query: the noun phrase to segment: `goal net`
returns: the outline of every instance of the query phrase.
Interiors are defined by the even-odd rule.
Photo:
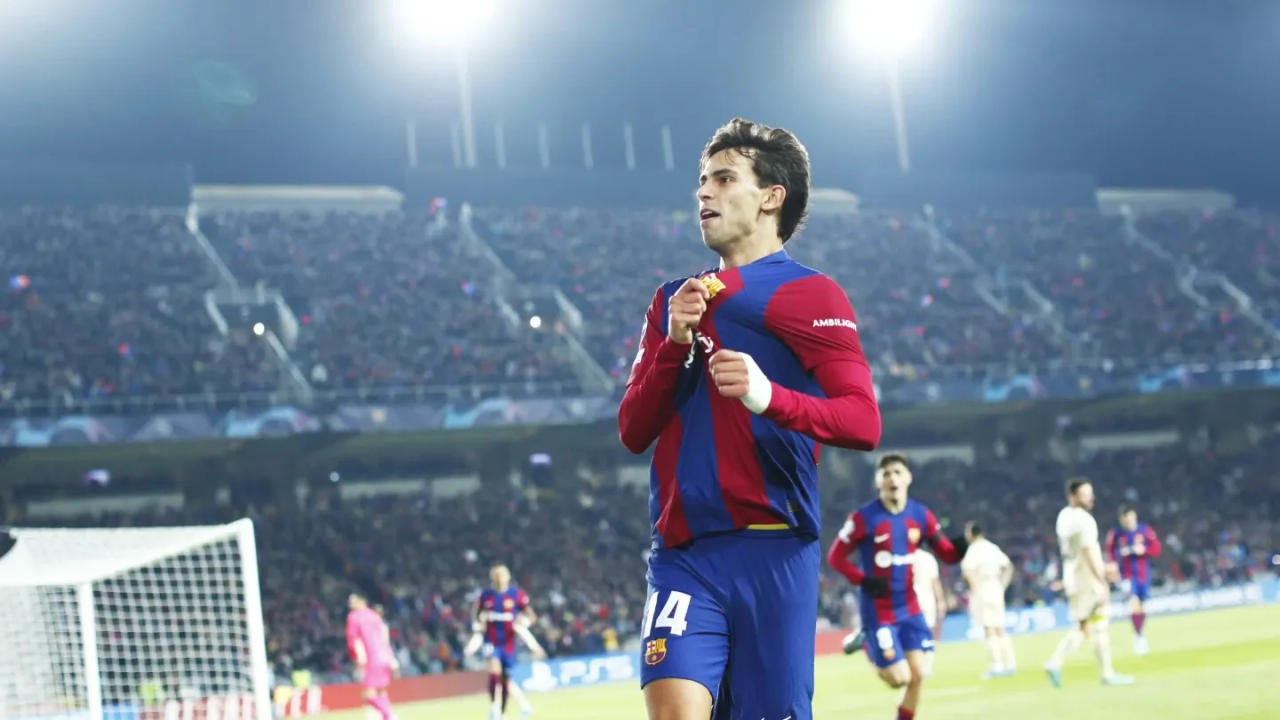
[[[16,543],[0,560],[0,720],[270,720],[268,674],[252,521],[245,519],[227,525],[136,529],[10,529]]]

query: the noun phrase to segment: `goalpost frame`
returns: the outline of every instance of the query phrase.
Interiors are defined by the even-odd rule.
[[[81,720],[101,720],[114,712],[115,702],[136,702],[135,688],[129,686],[130,701],[119,696],[121,681],[108,666],[119,660],[121,638],[115,636],[111,645],[104,645],[116,624],[113,619],[122,601],[118,583],[123,575],[170,558],[197,552],[210,545],[235,554],[238,568],[221,577],[239,585],[235,612],[242,644],[238,652],[224,655],[224,660],[240,665],[238,698],[220,696],[214,687],[211,696],[193,699],[193,703],[205,702],[216,718],[223,720],[223,703],[233,703],[224,720],[272,720],[271,687],[253,520],[244,518],[225,525],[155,528],[12,528],[19,541],[0,561],[0,599],[9,604],[0,604],[0,626],[21,633],[28,622],[10,612],[25,612],[24,602],[43,603],[36,595],[25,601],[23,592],[40,592],[39,588],[61,588],[64,612],[60,617],[77,627],[63,627],[64,668],[70,673],[61,677],[79,686],[75,716]],[[0,680],[9,681],[9,673],[27,670],[23,646],[10,644],[8,653],[0,653]],[[11,688],[0,682],[0,719],[9,717],[7,702]],[[50,684],[45,693],[57,694],[57,668],[39,670]],[[108,534],[133,541],[118,545],[95,540]],[[80,548],[67,543],[67,537],[93,538]],[[31,697],[13,696],[17,702],[32,705]],[[46,642],[38,629],[33,642]],[[33,620],[41,623],[38,608]],[[25,651],[50,653],[30,648]]]
[[[79,617],[83,658],[87,708],[89,720],[103,720],[103,704],[101,679],[97,643],[97,628],[92,581],[76,585],[77,608]]]
[[[259,574],[252,519],[243,518],[232,523],[241,557],[241,572],[244,591],[247,628],[250,650],[250,671],[253,679],[255,718],[259,720],[270,720],[272,716],[263,614],[261,604]]]

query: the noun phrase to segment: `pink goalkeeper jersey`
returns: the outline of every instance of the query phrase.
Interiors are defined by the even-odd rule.
[[[393,655],[388,639],[388,631],[382,619],[373,609],[366,607],[349,612],[347,619],[347,628],[346,633],[349,652],[355,658],[355,641],[359,638],[364,646],[368,665],[373,666],[391,665]]]

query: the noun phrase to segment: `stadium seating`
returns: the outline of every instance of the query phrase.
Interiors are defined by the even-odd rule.
[[[270,657],[278,674],[305,667],[322,678],[345,677],[350,670],[343,637],[346,593],[361,587],[382,603],[407,672],[440,672],[460,667],[474,600],[492,562],[509,563],[519,584],[528,591],[540,618],[534,630],[553,656],[597,652],[636,637],[645,594],[644,567],[649,534],[644,488],[620,487],[607,479],[617,468],[599,461],[553,495],[482,492],[437,500],[426,494],[340,500],[336,493],[315,492],[302,509],[265,504],[79,518],[75,524],[161,525],[220,522],[246,513],[256,519]],[[1280,466],[1280,447],[1265,447],[1230,457],[1182,446],[1104,452],[1069,467],[1037,455],[1016,454],[998,461],[970,465],[951,460],[936,460],[918,465],[913,495],[932,506],[953,536],[968,519],[980,520],[1019,568],[1009,595],[1013,607],[1052,599],[1057,557],[1052,521],[1062,504],[1062,478],[1077,474],[1092,478],[1100,496],[1095,514],[1103,531],[1114,526],[1118,504],[1133,501],[1162,536],[1167,552],[1152,564],[1156,588],[1211,586],[1244,579],[1265,566],[1280,542],[1275,467]],[[850,510],[870,499],[864,483],[824,477],[824,546]],[[846,622],[851,587],[833,572],[823,571],[820,615],[836,626]],[[943,566],[949,605],[962,608],[966,592],[954,568]]]
[[[1251,210],[1219,213],[1168,212],[1142,217],[1137,224],[1144,233],[1181,258],[1193,263],[1203,271],[1220,272],[1250,296],[1255,306],[1274,327],[1280,328],[1280,218]]]
[[[435,390],[551,394],[581,391],[582,368],[573,364],[562,322],[530,329],[509,302],[522,289],[553,286],[582,313],[580,341],[605,372],[621,382],[634,358],[643,314],[659,283],[716,266],[688,212],[530,208],[509,211],[489,208],[474,213],[480,246],[428,210],[388,214],[217,213],[201,218],[202,229],[241,286],[278,289],[301,322],[291,359],[317,389],[347,392]],[[1269,322],[1280,325],[1280,219],[1246,210],[1209,215],[1167,213],[1140,219],[1137,227],[1172,256],[1167,260],[1129,238],[1121,220],[1086,211],[1024,211],[938,215],[935,233],[912,213],[816,214],[787,248],[798,260],[828,272],[847,289],[857,312],[865,349],[882,384],[961,373],[976,378],[1073,362],[1108,362],[1146,369],[1173,361],[1249,360],[1277,354],[1277,343],[1216,284],[1196,286],[1199,299],[1178,286],[1189,270],[1226,274]],[[0,305],[0,401],[14,407],[66,408],[111,400],[262,393],[278,389],[281,365],[258,341],[217,332],[200,303],[216,276],[178,213],[105,207],[89,210],[27,208],[0,211],[0,254],[11,279]],[[516,277],[505,283],[487,259],[495,254]],[[1019,288],[1025,283],[1052,305],[1050,313]]]
[[[1175,268],[1127,239],[1121,219],[1087,211],[1025,211],[1002,213],[976,213],[946,217],[941,223],[942,229],[994,274],[1012,279],[1027,279],[1054,304],[1067,329],[1083,342],[1072,353],[1081,359],[1100,358],[1139,366],[1181,360],[1208,361],[1262,357],[1275,347],[1270,339],[1237,313],[1227,298],[1219,297],[1210,307],[1199,306],[1177,288]]]
[[[257,344],[219,335],[203,306],[203,293],[213,285],[212,268],[189,237],[181,213],[104,207],[90,210],[24,208],[0,210],[0,263],[9,277],[9,290],[0,296],[0,402],[29,403],[38,411],[47,408],[70,410],[89,403],[128,408],[126,401],[231,391],[245,393],[273,390],[278,377],[278,367]]]
[[[248,287],[260,282],[282,293],[302,323],[294,358],[319,387],[354,388],[510,384],[573,380],[573,373],[558,353],[562,344],[553,333],[514,327],[495,304],[493,274],[450,228],[433,226],[425,212],[381,216],[342,212],[316,217],[306,214],[263,212],[217,214],[202,221],[202,227],[239,281]]]

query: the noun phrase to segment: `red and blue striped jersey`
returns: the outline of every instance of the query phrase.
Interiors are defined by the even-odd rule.
[[[709,302],[691,344],[685,346],[668,338],[668,303],[685,280],[675,280],[659,287],[647,312],[639,349],[619,411],[619,435],[628,449],[641,454],[657,439],[651,465],[649,506],[655,547],[676,547],[706,535],[753,527],[790,528],[803,535],[817,537],[820,531],[817,479],[818,443],[869,450],[879,441],[880,421],[869,370],[859,342],[855,317],[847,296],[831,278],[796,262],[783,250],[748,265],[714,272],[719,289]],[[708,358],[721,348],[749,354],[773,384],[769,407],[756,416],[737,399],[720,396],[708,372]]]
[[[829,550],[828,563],[853,583],[860,584],[869,575],[883,578],[888,582],[889,592],[878,599],[864,592],[860,594],[860,607],[864,628],[896,623],[922,612],[915,593],[912,560],[913,554],[922,543],[927,543],[939,559],[954,565],[962,559],[959,551],[941,532],[941,527],[931,510],[917,501],[909,499],[901,512],[892,514],[878,498],[851,513]],[[857,565],[850,563],[848,556],[856,551]]]
[[[495,648],[508,652],[516,652],[516,636],[513,626],[516,616],[531,604],[526,592],[510,585],[505,591],[500,592],[492,588],[483,590],[477,602],[477,619],[485,624],[485,640]]]
[[[1161,555],[1162,548],[1155,531],[1146,523],[1138,523],[1133,531],[1129,531],[1122,528],[1110,531],[1107,540],[1107,552],[1109,557],[1118,564],[1122,579],[1138,584],[1150,583],[1149,558]]]

